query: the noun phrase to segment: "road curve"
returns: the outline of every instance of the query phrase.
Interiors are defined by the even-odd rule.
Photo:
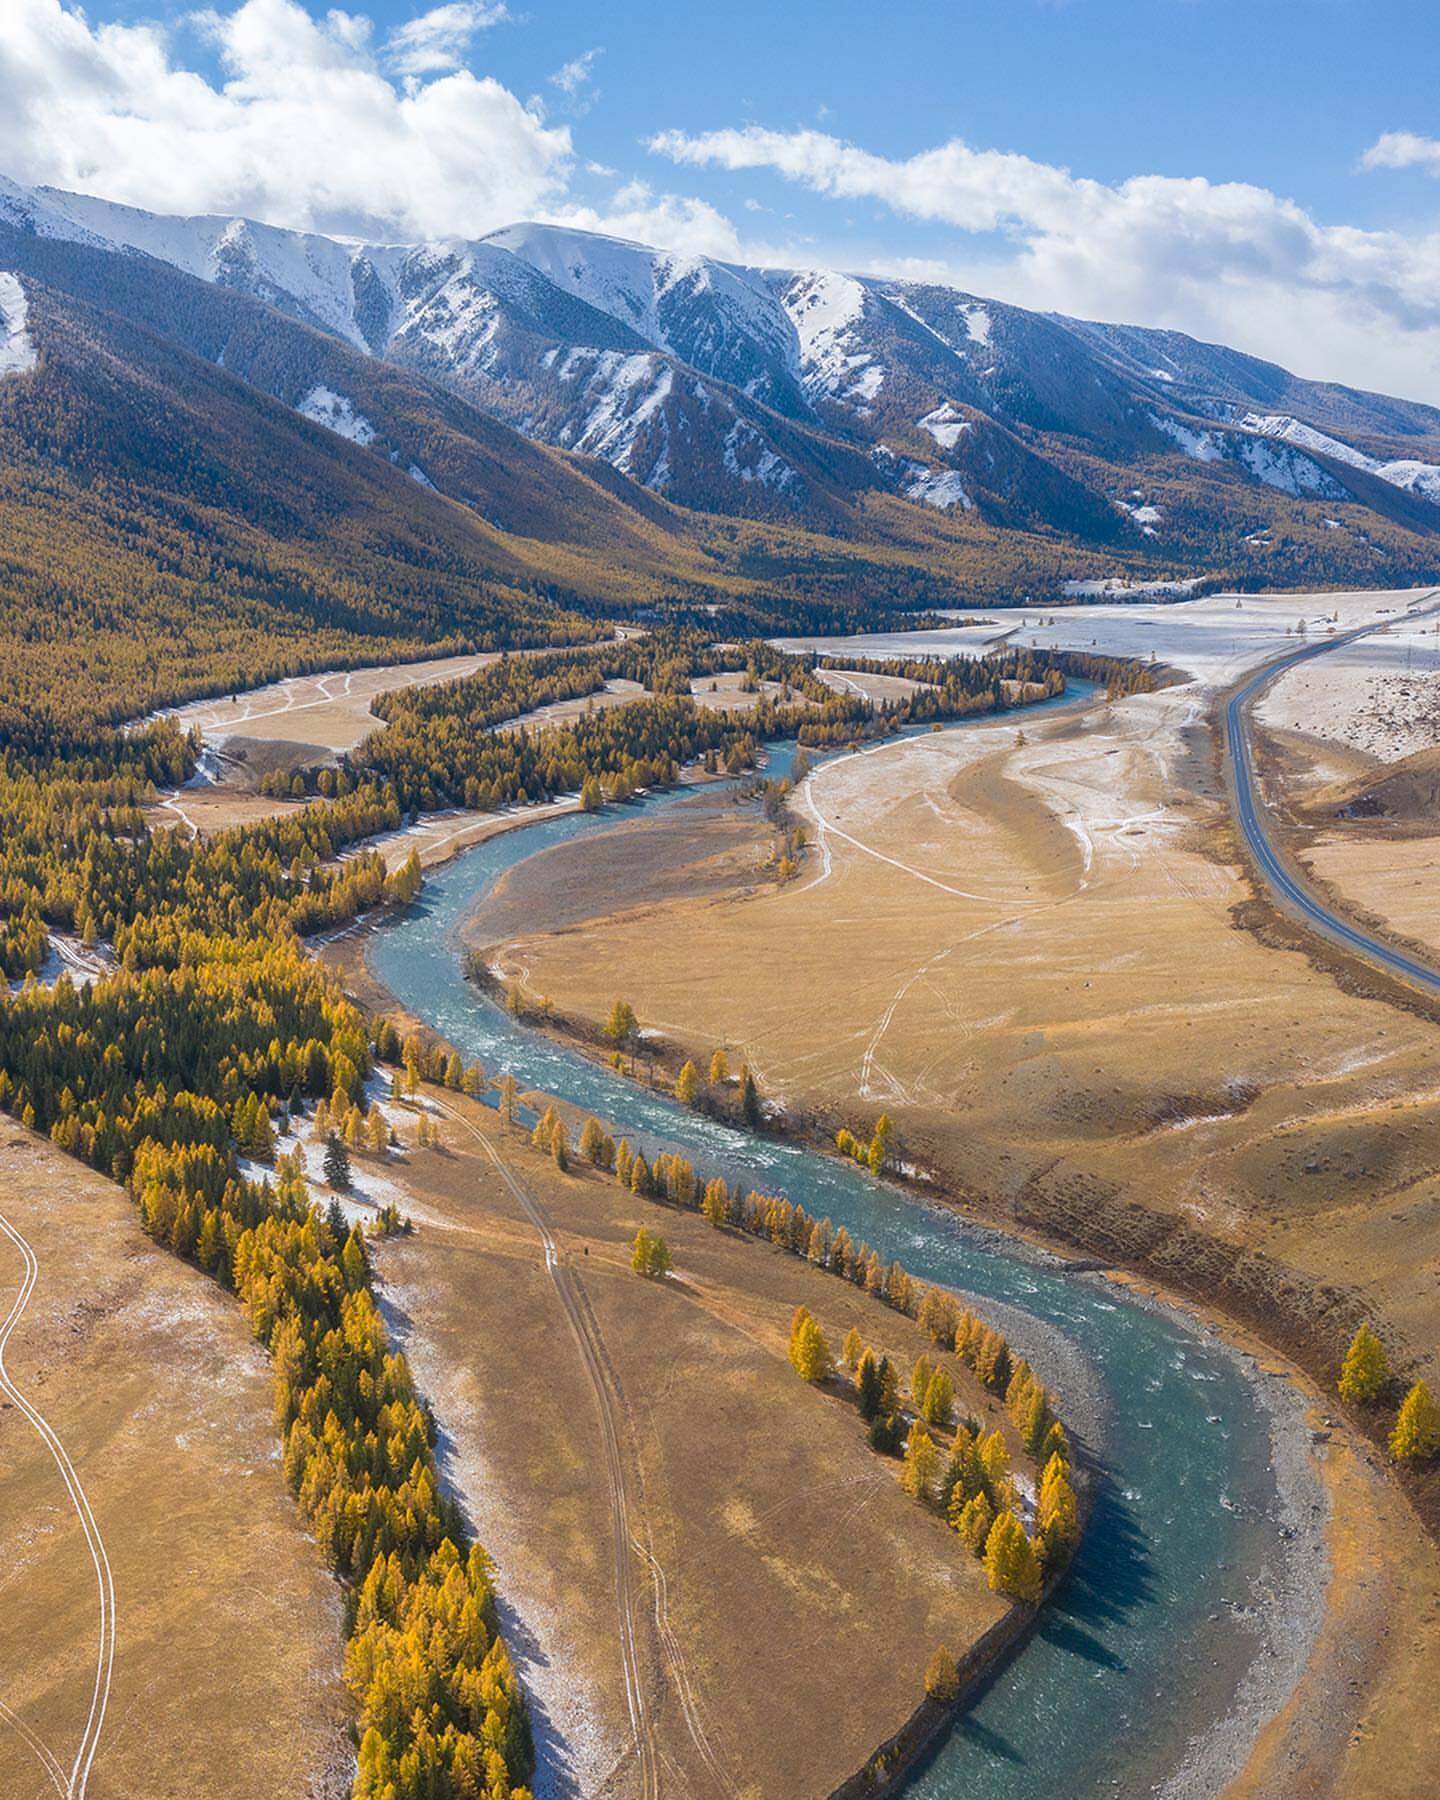
[[[0,1328],[0,1389],[27,1419],[50,1451],[78,1516],[95,1571],[99,1606],[99,1630],[95,1677],[85,1727],[70,1772],[59,1790],[66,1800],[83,1800],[108,1705],[115,1649],[115,1600],[113,1579],[104,1543],[80,1480],[60,1440],[45,1418],[15,1385],[4,1365],[4,1351],[26,1308],[39,1276],[39,1260],[26,1238],[1,1214],[0,1232],[19,1248],[25,1269],[22,1284]],[[27,1728],[19,1728],[55,1782],[57,1774],[55,1760]]]
[[[1285,862],[1268,832],[1254,764],[1250,710],[1257,697],[1283,674],[1303,663],[1360,640],[1390,624],[1440,613],[1440,589],[1435,589],[1404,613],[1331,638],[1327,637],[1269,663],[1231,693],[1224,708],[1224,734],[1232,810],[1254,862],[1277,900],[1312,929],[1392,975],[1431,994],[1440,994],[1440,967],[1427,963],[1343,918]]]

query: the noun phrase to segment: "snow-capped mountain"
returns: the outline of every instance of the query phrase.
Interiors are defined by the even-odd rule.
[[[0,184],[0,225],[156,259],[211,284],[253,297],[381,362],[414,372],[539,441],[598,459],[656,494],[698,510],[788,520],[853,536],[858,506],[868,530],[890,531],[895,504],[958,527],[967,519],[1180,560],[1221,539],[1256,557],[1276,506],[1378,513],[1408,531],[1440,531],[1440,413],[1417,404],[1301,380],[1268,363],[1173,333],[1042,315],[944,286],[820,270],[776,270],[734,265],[553,226],[519,223],[478,239],[406,245],[361,244],[225,217],[169,218],[78,195]],[[1377,553],[1356,513],[1357,559]],[[303,392],[327,387],[317,368]],[[331,407],[337,429],[360,429]]]

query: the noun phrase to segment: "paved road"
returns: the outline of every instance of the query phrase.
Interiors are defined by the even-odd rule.
[[[1235,816],[1262,876],[1282,904],[1323,935],[1390,974],[1434,994],[1440,994],[1440,967],[1412,956],[1338,915],[1307,883],[1284,863],[1268,831],[1254,763],[1249,712],[1254,701],[1276,678],[1300,664],[1337,650],[1401,620],[1433,615],[1440,610],[1440,590],[1433,590],[1405,613],[1353,631],[1316,641],[1262,668],[1231,695],[1225,707],[1225,735],[1232,802]]]

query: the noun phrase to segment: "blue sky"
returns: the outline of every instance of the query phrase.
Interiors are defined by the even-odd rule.
[[[1032,305],[1186,329],[1339,378],[1440,398],[1440,26],[1434,6],[1325,0],[914,0],[689,4],[372,0],[336,12],[301,0],[212,0],[209,12],[149,0],[6,0],[0,47],[0,171],[165,210],[243,211],[292,226],[378,236],[477,235],[515,217],[538,216],[714,255],[924,274]]]

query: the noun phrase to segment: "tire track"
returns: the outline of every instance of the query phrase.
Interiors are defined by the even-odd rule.
[[[27,1306],[39,1275],[39,1260],[23,1235],[0,1213],[0,1230],[21,1252],[25,1273],[19,1290],[0,1329],[0,1389],[27,1418],[51,1453],[79,1518],[96,1574],[99,1604],[99,1623],[95,1681],[85,1726],[70,1773],[60,1790],[66,1800],[83,1800],[99,1741],[109,1698],[115,1650],[115,1599],[112,1573],[103,1540],[81,1482],[61,1442],[43,1415],[30,1403],[11,1379],[4,1363],[4,1351]],[[36,1738],[25,1730],[26,1741],[41,1754]],[[41,1759],[50,1770],[56,1759],[42,1755]]]
[[[481,1131],[444,1102],[436,1102],[442,1112],[469,1133],[493,1165],[540,1238],[547,1269],[590,1376],[600,1413],[602,1447],[612,1502],[613,1528],[612,1535],[622,1663],[627,1707],[638,1760],[643,1800],[660,1800],[658,1752],[641,1667],[633,1561],[629,1495],[613,1395],[596,1326],[575,1276],[564,1264],[542,1208]]]

